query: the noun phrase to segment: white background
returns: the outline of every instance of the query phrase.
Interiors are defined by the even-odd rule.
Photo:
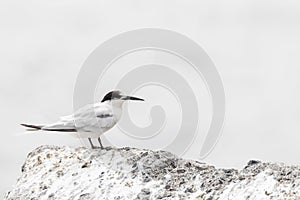
[[[189,37],[201,45],[213,60],[223,80],[226,96],[226,119],[223,134],[214,150],[204,161],[219,167],[241,167],[250,159],[258,159],[266,161],[280,161],[290,164],[300,164],[299,155],[300,87],[300,62],[299,58],[300,46],[300,1],[258,0],[195,1],[155,0],[150,1],[132,0],[89,1],[77,0],[29,1],[1,0],[0,5],[0,62],[1,136],[0,145],[1,171],[0,196],[4,195],[16,181],[27,153],[41,144],[60,145],[81,145],[80,141],[66,136],[40,133],[28,135],[19,135],[23,130],[18,124],[22,122],[31,122],[42,123],[55,121],[59,116],[71,113],[73,109],[73,91],[77,75],[84,61],[91,51],[104,41],[117,34],[134,29],[147,27],[164,28],[179,32]]]

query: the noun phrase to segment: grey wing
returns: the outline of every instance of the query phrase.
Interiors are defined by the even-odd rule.
[[[55,123],[43,126],[42,129],[42,130],[51,131],[56,131],[71,132],[75,132],[77,131],[74,123],[74,122],[75,121],[70,118],[61,118],[60,120]]]
[[[76,128],[79,132],[104,132],[109,129],[113,127],[116,123],[115,119],[114,118],[112,110],[105,106],[95,107],[96,106],[92,106],[88,107],[84,110],[79,111],[74,114],[74,121]]]
[[[74,114],[66,116],[60,117],[60,120],[52,124],[49,124],[43,127],[42,126],[42,130],[52,131],[56,131],[73,130],[77,131],[76,120],[75,116],[83,113],[87,113],[91,111],[89,110],[92,110],[92,105],[88,105],[86,106],[81,108],[74,113]]]

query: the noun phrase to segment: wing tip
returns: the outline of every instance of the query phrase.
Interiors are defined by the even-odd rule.
[[[34,130],[41,130],[43,126],[33,125],[22,123],[20,123],[20,125],[26,127],[26,128],[30,128]]]

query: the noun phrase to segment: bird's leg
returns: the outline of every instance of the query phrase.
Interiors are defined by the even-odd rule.
[[[92,142],[91,138],[88,138],[90,144],[93,150],[94,148],[95,150],[95,147]]]
[[[98,137],[98,141],[100,145],[101,149],[103,149],[104,148],[102,144],[101,139],[102,138]]]

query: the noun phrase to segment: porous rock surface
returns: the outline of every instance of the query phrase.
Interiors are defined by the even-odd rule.
[[[72,147],[42,146],[30,152],[22,168],[22,174],[11,191],[7,193],[5,199],[9,200],[72,199],[78,200],[97,199],[117,200],[126,199],[184,199],[198,199],[202,200],[227,199],[300,199],[300,166],[286,166],[282,164],[263,163],[259,161],[249,161],[243,170],[229,169],[219,169],[201,162],[182,159],[168,152],[145,150],[130,148],[117,148],[91,149],[83,147],[76,148]]]

